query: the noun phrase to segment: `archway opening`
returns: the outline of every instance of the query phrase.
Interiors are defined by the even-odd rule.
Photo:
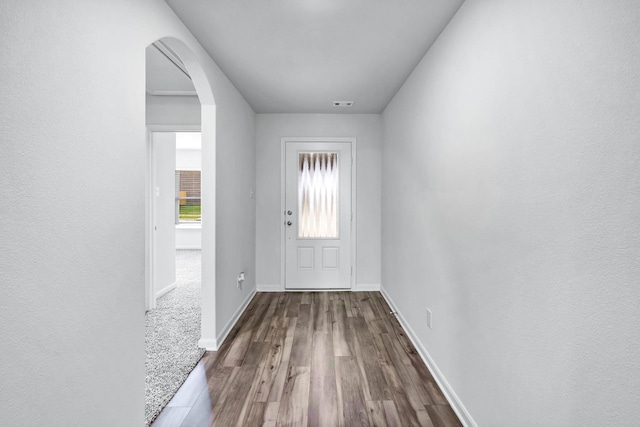
[[[147,126],[148,130],[147,153],[146,218],[145,306],[147,312],[147,350],[158,352],[155,358],[166,366],[177,366],[178,372],[166,376],[174,379],[172,384],[153,385],[162,389],[157,396],[147,396],[146,418],[149,423],[167,402],[163,396],[172,395],[179,387],[182,379],[194,367],[202,353],[198,348],[211,348],[215,342],[215,207],[216,189],[215,152],[216,116],[215,101],[210,83],[198,58],[190,48],[179,39],[161,38],[147,47]],[[176,326],[178,338],[182,329],[191,331],[192,340],[188,342],[177,340],[176,345],[195,347],[191,357],[182,362],[167,360],[169,354],[162,339],[150,350],[149,339],[149,330],[153,320],[151,315],[157,307],[158,298],[167,298],[172,291],[169,279],[169,286],[158,279],[161,275],[171,275],[171,266],[160,256],[159,245],[170,245],[163,248],[163,253],[174,253],[173,274],[175,278],[175,264],[176,234],[183,218],[195,214],[196,210],[201,218],[196,227],[199,231],[199,282],[198,316],[187,319],[191,324]],[[158,183],[158,165],[160,161],[175,164],[180,154],[176,148],[176,141],[180,132],[198,133],[201,141],[200,156],[200,189],[196,207],[194,194],[183,197],[177,180],[178,170],[162,172],[167,176],[162,187]],[[158,219],[162,217],[168,218],[163,231]],[[173,155],[167,145],[160,145],[173,140]],[[189,171],[184,173],[184,179],[191,178],[195,175]],[[160,200],[164,200],[165,210],[159,210]],[[176,348],[174,354],[182,354],[184,349]],[[150,108],[149,98],[154,99],[154,107]],[[195,111],[199,116],[199,120],[192,120]],[[171,237],[171,231],[173,235],[172,243],[166,236]],[[171,224],[172,214],[176,222]],[[176,180],[169,183],[172,175]]]

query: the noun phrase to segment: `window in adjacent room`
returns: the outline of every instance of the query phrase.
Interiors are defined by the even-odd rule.
[[[201,219],[201,136],[200,132],[178,132],[176,135],[176,169],[175,173],[176,205],[175,212],[176,224],[195,223],[200,223]]]

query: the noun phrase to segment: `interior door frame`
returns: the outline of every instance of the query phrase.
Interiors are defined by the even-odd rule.
[[[153,275],[154,267],[154,247],[155,243],[154,238],[154,206],[155,200],[153,175],[154,177],[153,146],[152,138],[154,133],[161,132],[201,132],[201,125],[147,125],[146,163],[145,190],[145,312],[156,308],[156,291],[154,285]]]
[[[352,214],[351,225],[351,236],[350,259],[351,265],[350,286],[349,290],[354,291],[357,276],[356,255],[357,246],[356,242],[357,232],[357,202],[356,186],[357,168],[356,149],[357,141],[356,137],[283,137],[281,140],[281,179],[280,183],[281,191],[281,211],[280,209],[281,244],[280,257],[281,261],[280,284],[280,291],[286,291],[295,292],[300,290],[287,290],[285,286],[286,278],[286,228],[284,222],[286,207],[286,144],[291,142],[310,143],[349,143],[351,148],[351,156],[352,160],[351,169],[351,210]]]

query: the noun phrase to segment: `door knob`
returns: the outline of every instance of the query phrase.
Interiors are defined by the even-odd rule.
[[[292,222],[291,221],[287,221],[286,225],[287,223],[287,226],[291,226],[292,224]]]

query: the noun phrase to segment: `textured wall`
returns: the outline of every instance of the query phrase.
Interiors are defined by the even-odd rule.
[[[154,96],[146,94],[146,123],[149,125],[201,125],[201,105],[199,99],[194,96]]]
[[[246,298],[255,288],[256,281],[255,270],[255,233],[256,221],[255,198],[250,198],[250,189],[256,186],[255,114],[233,86],[229,85],[215,92],[217,104],[216,204],[216,335],[220,338],[220,333]],[[203,249],[207,243],[205,232],[207,193],[203,190]],[[242,290],[237,289],[236,277],[241,271],[245,271],[245,281]],[[204,269],[212,263],[203,250],[202,264]],[[203,145],[203,163],[207,157],[207,147]]]
[[[196,55],[212,85],[218,108],[217,144],[221,147],[217,160],[253,157],[254,149],[254,113],[163,0],[134,1],[0,2],[0,154],[0,335],[3,349],[0,353],[0,418],[5,425],[139,426],[144,423],[144,379],[145,137],[145,48],[160,37],[173,36],[183,40]],[[224,206],[219,209],[226,229],[255,223],[255,209],[220,191]],[[238,261],[252,266],[255,254],[253,236],[231,236],[211,230],[210,240],[217,237],[221,248],[228,244],[239,257]],[[251,290],[220,292],[218,316],[229,317]],[[231,181],[249,182],[256,176],[238,169],[225,176]],[[222,266],[215,274],[235,274],[236,264]],[[212,259],[202,261],[213,266]]]
[[[468,0],[383,113],[383,285],[479,426],[615,426],[640,424],[640,316],[638,308],[640,294],[640,3],[633,1],[544,1]],[[433,310],[433,329],[426,328],[426,307]]]
[[[357,270],[356,283],[362,285],[380,285],[380,191],[381,115],[285,114],[258,114],[256,128],[256,149],[257,193],[256,266],[259,285],[276,285],[281,283],[280,273],[281,217],[281,137],[357,137]]]

